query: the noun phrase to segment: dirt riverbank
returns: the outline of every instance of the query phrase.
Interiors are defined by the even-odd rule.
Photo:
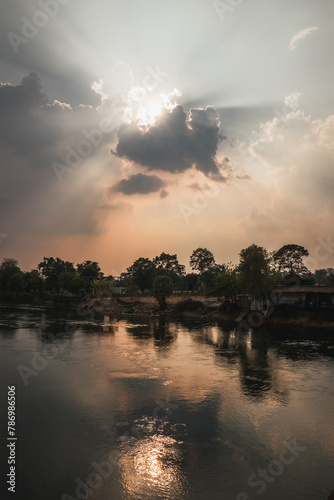
[[[79,309],[83,311],[92,311],[96,315],[134,316],[159,317],[159,316],[182,317],[207,320],[210,319],[220,321],[225,321],[234,322],[237,326],[241,320],[246,328],[248,326],[259,326],[263,325],[274,326],[306,326],[324,328],[334,328],[334,312],[330,311],[292,311],[288,312],[280,311],[274,311],[270,317],[262,319],[258,312],[256,316],[261,318],[259,324],[252,323],[252,317],[246,314],[243,318],[241,310],[231,315],[222,312],[220,307],[221,303],[217,298],[207,298],[203,296],[175,296],[170,297],[167,301],[167,307],[166,311],[160,311],[159,306],[154,298],[150,296],[128,298],[120,299],[127,303],[134,303],[128,308],[127,304],[123,304],[116,299],[93,299],[80,305]],[[196,303],[189,304],[184,307],[184,300],[190,299]]]

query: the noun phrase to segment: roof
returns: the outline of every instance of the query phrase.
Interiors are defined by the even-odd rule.
[[[298,293],[302,292],[325,293],[334,293],[334,287],[324,286],[281,286],[273,290],[275,292],[279,292]]]

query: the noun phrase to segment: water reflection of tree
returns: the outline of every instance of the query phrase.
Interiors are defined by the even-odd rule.
[[[240,370],[240,378],[242,390],[246,396],[250,396],[254,398],[263,399],[272,388],[272,373],[268,361],[268,342],[266,337],[258,338],[256,340],[254,334],[251,334],[251,340],[250,345],[245,343],[241,343],[239,348]]]
[[[16,309],[11,308],[2,306],[0,312],[0,336],[6,338],[12,338],[16,336],[19,325],[19,317]]]
[[[44,310],[33,306],[20,306],[8,304],[9,305],[2,305],[0,309],[0,335],[7,336],[12,336],[17,334],[20,329],[29,329],[33,330],[39,327],[43,320]]]
[[[127,333],[131,335],[133,337],[141,339],[149,339],[151,336],[149,325],[147,323],[143,323],[139,321],[138,320],[137,324],[131,324],[131,323],[126,325],[126,329]]]
[[[170,350],[172,343],[174,343],[177,338],[177,334],[175,330],[171,325],[168,319],[162,316],[152,322],[152,327],[155,347],[160,351],[166,352]]]
[[[174,323],[170,323],[169,319],[162,316],[158,318],[151,318],[148,322],[141,319],[135,323],[132,321],[127,321],[126,330],[132,337],[140,339],[154,339],[154,344],[156,348],[166,350],[176,340],[177,336],[176,332],[177,330]]]
[[[289,394],[287,388],[283,386],[278,374],[274,361],[277,357],[277,352],[273,345],[273,342],[265,331],[252,331],[247,334],[240,334],[235,330],[223,330],[216,326],[211,325],[203,328],[200,336],[197,335],[193,338],[200,343],[204,343],[213,347],[215,352],[217,361],[221,366],[239,363],[240,371],[240,382],[242,391],[246,396],[259,401],[264,399],[269,395],[278,400],[282,404],[287,404],[289,400]]]
[[[77,330],[76,324],[69,324],[63,321],[56,321],[45,325],[39,330],[38,334],[38,338],[42,344],[46,345],[49,344],[56,344],[60,348],[65,345],[67,349],[71,350],[72,347],[73,337]]]
[[[223,358],[226,362],[235,363],[238,358],[238,351],[240,343],[240,338],[236,335],[235,331],[231,330],[225,331],[221,330],[218,335],[213,335],[213,328],[216,328],[211,326],[207,326],[198,331],[201,332],[201,335],[197,335],[194,339],[195,341],[212,346],[218,358],[218,360]]]

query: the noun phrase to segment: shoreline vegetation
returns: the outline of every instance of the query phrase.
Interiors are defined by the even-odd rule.
[[[5,258],[0,266],[0,302],[26,303],[52,305],[58,307],[75,307],[79,315],[106,314],[117,316],[152,316],[191,317],[206,321],[210,320],[229,321],[237,325],[240,332],[265,325],[294,325],[324,327],[334,327],[334,268],[317,269],[313,273],[305,266],[304,259],[310,255],[304,247],[294,244],[288,244],[271,253],[266,248],[253,244],[239,252],[239,264],[226,263],[218,264],[212,252],[200,246],[191,253],[189,262],[192,272],[186,272],[185,266],[178,261],[177,254],[168,254],[164,252],[152,259],[141,257],[118,276],[105,275],[97,262],[88,260],[77,264],[57,258],[46,257],[31,271],[22,271],[15,259]]]
[[[247,316],[253,312],[241,308],[235,309],[230,313],[223,311],[223,302],[218,298],[208,298],[201,296],[179,297],[172,297],[167,300],[167,309],[162,312],[153,297],[137,297],[135,305],[131,308],[126,308],[118,303],[116,299],[93,299],[81,306],[80,309],[84,311],[91,310],[97,315],[123,316],[132,317],[151,317],[168,316],[172,318],[185,318],[198,319],[204,322],[210,320],[232,322],[236,325],[243,321],[247,322]],[[327,314],[323,311],[275,311],[269,318],[263,317],[263,324],[272,326],[277,325],[321,327],[334,328],[334,312]],[[133,300],[128,298],[129,302]]]
[[[248,315],[255,312],[237,307],[230,311],[224,310],[224,302],[219,298],[191,295],[174,295],[166,301],[166,309],[162,311],[153,296],[122,297],[121,301],[117,298],[97,298],[87,297],[84,301],[78,297],[59,295],[52,297],[26,297],[19,300],[0,300],[1,305],[26,304],[38,306],[54,307],[62,309],[75,309],[79,315],[100,319],[105,316],[131,318],[153,318],[164,317],[172,319],[190,319],[202,321],[204,324],[210,321],[227,322],[236,327],[242,321],[247,325],[249,320],[249,328],[255,328],[261,326],[294,326],[324,328],[334,328],[334,311],[280,310],[274,310],[271,315],[267,317],[262,313],[263,321],[257,325],[252,324]]]

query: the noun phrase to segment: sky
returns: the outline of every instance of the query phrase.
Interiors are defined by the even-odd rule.
[[[58,257],[76,263],[96,259],[106,274],[119,275],[139,257],[152,258],[164,252],[178,255],[179,261],[189,269],[189,258],[193,250],[202,246],[212,251],[217,263],[238,262],[240,250],[254,243],[273,251],[288,243],[303,245],[311,253],[305,263],[312,270],[334,266],[333,199],[334,133],[333,4],[332,0],[225,0],[172,0],[165,2],[154,0],[131,0],[83,2],[78,0],[2,0],[0,59],[0,258],[16,258],[23,270],[34,269],[44,256]]]

